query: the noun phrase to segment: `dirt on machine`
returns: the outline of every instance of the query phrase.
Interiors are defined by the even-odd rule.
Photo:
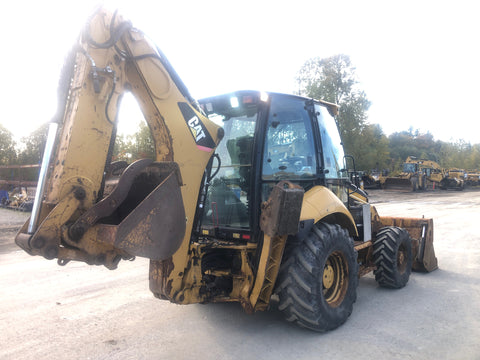
[[[59,109],[50,126],[31,217],[16,235],[16,243],[28,253],[56,260],[63,267],[73,260],[116,269],[122,260],[131,260],[138,256],[150,258],[149,279],[150,289],[157,298],[180,304],[215,302],[237,302],[249,313],[270,309],[274,297],[286,320],[315,331],[328,331],[342,325],[352,312],[360,276],[373,272],[380,286],[397,289],[406,285],[412,270],[428,272],[438,268],[433,243],[433,219],[421,217],[383,217],[368,201],[367,194],[352,182],[355,171],[348,168],[336,122],[339,106],[323,101],[294,95],[255,91],[241,91],[195,100],[162,52],[128,21],[115,12],[101,8],[90,17],[61,75]],[[138,159],[130,164],[112,162],[118,109],[122,95],[128,91],[137,99],[155,143],[155,159]]]

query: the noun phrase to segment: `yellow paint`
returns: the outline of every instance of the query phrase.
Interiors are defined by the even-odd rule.
[[[339,224],[348,229],[351,235],[358,235],[353,217],[345,206],[337,196],[327,188],[322,186],[316,186],[305,193],[303,203],[302,210],[300,216],[300,220],[314,219],[315,223],[329,216],[335,216]]]

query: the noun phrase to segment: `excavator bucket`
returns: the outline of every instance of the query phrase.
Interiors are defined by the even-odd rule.
[[[75,208],[69,205],[82,198],[82,191],[72,189],[72,193],[53,208],[43,220],[39,231],[32,233],[28,232],[26,223],[18,233],[15,240],[17,244],[31,255],[41,255],[48,259],[58,258],[61,266],[71,260],[83,261],[89,264],[105,265],[108,269],[114,269],[121,258],[128,259],[138,256],[158,260],[163,260],[173,255],[180,246],[185,234],[185,212],[180,188],[182,183],[178,165],[172,162],[153,162],[149,159],[141,159],[128,166],[121,175],[118,181],[114,181],[113,190],[100,201],[90,208],[72,223],[63,227],[58,231],[52,231],[51,223],[61,222],[62,216],[70,216],[68,208]],[[43,207],[49,207],[44,202]]]
[[[132,255],[158,260],[168,258],[178,249],[185,234],[185,215],[179,181],[179,172],[157,166],[161,163],[154,163],[144,169],[136,176],[132,178],[132,182],[122,189],[116,191],[88,211],[99,219],[105,214],[120,213],[114,217],[120,219],[118,224],[103,223],[99,221],[96,225],[97,238]],[[114,208],[109,204],[118,203],[113,197],[115,192],[120,194],[122,200],[119,207]],[[120,182],[115,190],[124,184]],[[88,219],[88,213],[82,217]],[[104,202],[108,206],[101,206]]]
[[[426,272],[430,272],[438,268],[438,264],[433,245],[433,219],[421,218],[411,218],[389,217],[381,217],[381,226],[397,226],[407,230],[412,240],[412,254],[413,258],[412,267],[413,271]]]

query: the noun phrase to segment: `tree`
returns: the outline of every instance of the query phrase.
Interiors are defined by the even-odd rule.
[[[473,170],[474,169],[479,169],[480,171],[480,144],[474,144],[471,149],[470,154],[467,154],[467,155],[465,159],[466,163],[465,164],[465,169]]]
[[[138,131],[130,135],[117,135],[114,148],[113,161],[118,160],[123,160],[129,162],[142,158],[150,158],[154,160],[156,159],[155,154],[155,144],[150,130],[145,121],[141,121],[139,127]]]
[[[387,141],[380,126],[372,126],[367,123],[367,112],[370,106],[370,102],[367,98],[365,92],[359,88],[354,68],[351,63],[350,58],[346,55],[342,54],[323,59],[316,57],[307,61],[298,72],[297,79],[299,86],[299,94],[336,103],[340,106],[337,122],[346,153],[355,156],[358,169],[369,169],[386,166],[388,155]],[[379,150],[374,148],[381,144]]]
[[[358,156],[361,161],[360,165],[362,165],[361,169],[371,169],[384,170],[391,161],[389,154],[389,143],[388,139],[378,124],[366,124],[363,129],[362,134],[362,139],[363,146],[360,147]]]
[[[154,160],[156,159],[155,152],[155,145],[150,129],[145,121],[141,121],[139,127],[139,131],[134,134],[135,154],[137,158],[150,158]]]
[[[0,124],[0,165],[11,165],[15,163],[16,159],[15,141],[14,141],[12,133]],[[0,169],[0,180],[8,179],[16,176],[16,170],[10,169]]]
[[[45,145],[46,143],[48,128],[48,123],[45,123],[36,130],[29,135],[20,139],[24,145],[24,149],[20,151],[18,159],[19,164],[38,164],[41,162]]]
[[[0,124],[0,165],[10,165],[14,163],[16,159],[15,141],[14,141],[12,133]]]
[[[344,103],[345,98],[349,96],[352,92],[353,88],[356,83],[355,76],[355,69],[352,65],[348,56],[340,54],[324,59],[317,57],[307,60],[300,70],[297,75],[297,80],[299,84],[299,89],[300,95],[306,95],[311,97],[328,101],[338,104]]]
[[[29,135],[21,138],[22,147],[18,151],[17,164],[22,165],[29,165],[40,164],[46,142],[48,127],[48,123],[42,125]],[[38,169],[32,168],[34,169],[24,169],[17,175],[24,180],[34,181],[38,179]]]
[[[462,140],[454,142],[435,141],[433,135],[428,132],[425,134],[421,133],[417,130],[410,129],[407,131],[397,132],[390,135],[388,139],[390,152],[394,166],[391,170],[401,170],[404,160],[409,156],[414,156],[420,159],[432,160],[438,163],[441,167],[446,168],[476,169],[480,167],[480,144],[472,145]]]

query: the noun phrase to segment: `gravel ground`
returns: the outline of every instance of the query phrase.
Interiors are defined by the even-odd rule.
[[[440,268],[430,274],[412,273],[408,286],[399,290],[389,290],[378,287],[372,275],[361,278],[353,313],[345,324],[332,332],[320,334],[301,329],[284,321],[278,312],[272,311],[246,315],[238,304],[177,305],[155,299],[148,290],[148,261],[144,259],[121,263],[118,270],[110,271],[102,267],[90,267],[81,263],[71,263],[63,267],[39,257],[32,257],[17,248],[13,242],[14,234],[29,215],[0,208],[0,359],[192,359],[330,359],[480,359],[480,236],[476,226],[480,216],[480,191],[408,193],[399,193],[376,190],[370,192],[370,198],[381,215],[418,216],[433,217],[435,226],[435,248]]]

